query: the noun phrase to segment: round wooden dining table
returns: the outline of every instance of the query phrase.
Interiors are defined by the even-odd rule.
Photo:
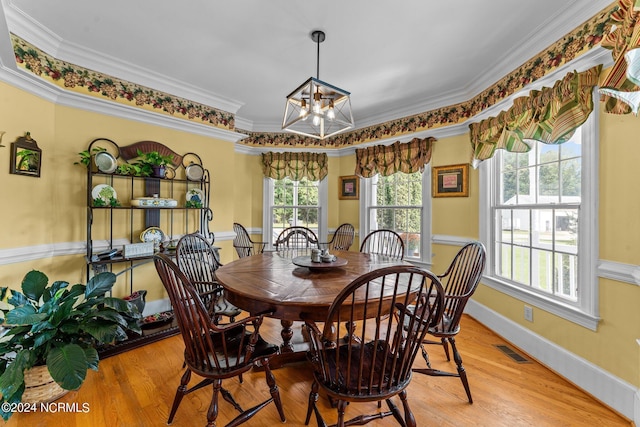
[[[348,251],[336,251],[331,253],[337,257],[337,262],[329,264],[310,262],[310,249],[292,249],[265,253],[238,259],[219,268],[215,273],[219,283],[225,288],[227,301],[252,314],[267,313],[267,316],[280,319],[283,328],[281,334],[283,341],[281,348],[282,353],[298,353],[304,350],[292,342],[293,332],[291,328],[295,320],[322,322],[326,320],[329,308],[340,291],[353,280],[364,274],[376,269],[396,265],[410,265],[408,262],[382,255]]]

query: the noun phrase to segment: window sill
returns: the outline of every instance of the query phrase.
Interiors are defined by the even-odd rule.
[[[536,307],[569,321],[577,324],[593,331],[596,331],[600,318],[584,311],[579,308],[550,299],[531,291],[513,286],[501,280],[487,276],[483,276],[481,283],[491,288]]]

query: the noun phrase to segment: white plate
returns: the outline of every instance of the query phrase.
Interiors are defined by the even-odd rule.
[[[140,240],[145,243],[153,243],[157,242],[159,243],[165,241],[165,235],[161,229],[157,227],[149,227],[142,232],[140,236]]]
[[[204,208],[205,201],[205,197],[204,192],[200,189],[194,188],[189,190],[188,190],[186,194],[186,201],[189,202],[197,202],[199,201]]]
[[[201,181],[204,175],[204,170],[201,165],[194,163],[189,164],[185,169],[185,173],[188,180],[193,181]]]
[[[101,172],[106,173],[113,173],[117,168],[117,162],[114,156],[107,152],[100,152],[95,155],[94,161],[97,167]]]
[[[97,184],[92,190],[92,197],[95,201],[95,199],[99,199],[103,201],[109,207],[111,197],[112,198],[117,200],[117,194],[114,188],[108,185],[104,184]]]

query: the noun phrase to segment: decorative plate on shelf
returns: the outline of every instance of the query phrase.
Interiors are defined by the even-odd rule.
[[[190,163],[185,169],[185,174],[188,180],[193,181],[201,181],[204,175],[204,170],[202,166],[198,164],[194,163]]]
[[[94,200],[98,199],[103,201],[108,207],[111,199],[117,199],[117,194],[114,188],[108,185],[104,184],[97,184],[92,190],[92,197]]]
[[[142,232],[140,236],[140,240],[145,243],[159,243],[165,241],[165,234],[160,228],[156,227],[149,227]]]
[[[205,200],[205,196],[203,190],[196,188],[194,188],[187,191],[186,196],[187,207],[203,207]]]
[[[117,162],[114,156],[108,152],[102,151],[95,155],[94,161],[99,171],[105,173],[114,173],[117,167]]]

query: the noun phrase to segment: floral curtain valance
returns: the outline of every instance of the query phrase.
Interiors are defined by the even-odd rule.
[[[430,161],[432,152],[432,146],[436,139],[432,137],[422,139],[416,138],[407,143],[400,143],[399,141],[387,146],[383,145],[378,145],[356,150],[356,167],[355,174],[367,178],[372,177],[379,173],[384,176],[388,176],[397,172],[412,173],[424,170],[424,166]]]
[[[601,46],[611,50],[614,64],[603,82],[599,91],[605,104],[605,111],[614,114],[625,114],[632,112],[637,115],[640,105],[640,0],[619,0],[617,9],[611,15],[609,19],[612,25],[613,30],[602,39]]]
[[[581,73],[575,72],[569,73],[551,87],[544,87],[540,90],[532,90],[528,96],[515,99],[511,108],[495,116],[470,125],[470,135],[473,152],[472,164],[475,168],[481,161],[492,157],[497,149],[505,149],[512,152],[526,152],[531,149],[526,140],[536,140],[549,144],[560,144],[570,139],[576,128],[583,124],[593,110],[592,90],[597,84],[602,65],[599,65]]]
[[[267,177],[279,180],[288,177],[295,181],[299,181],[304,178],[313,181],[319,181],[326,177],[328,173],[328,168],[327,153],[295,152],[268,152],[262,154],[262,161],[263,173]]]

